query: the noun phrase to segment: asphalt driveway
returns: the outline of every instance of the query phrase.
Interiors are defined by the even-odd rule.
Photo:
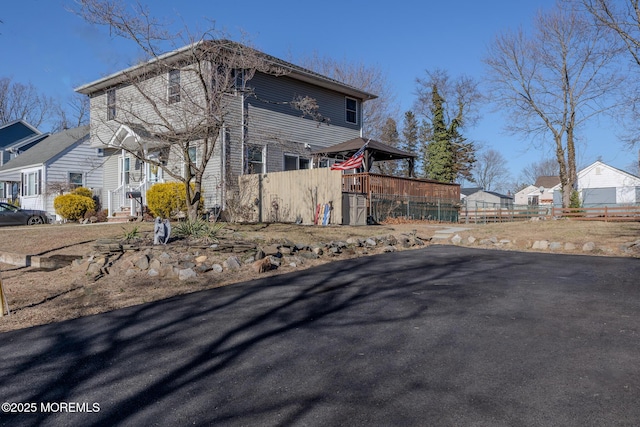
[[[434,247],[338,262],[313,269],[197,293],[66,322],[0,334],[0,403],[4,401],[0,425],[84,425],[247,425],[368,426],[449,425],[586,426],[637,425],[640,416],[640,259],[491,251],[447,246]]]

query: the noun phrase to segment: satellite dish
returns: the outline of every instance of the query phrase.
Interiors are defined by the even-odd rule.
[[[544,194],[545,188],[544,186],[540,186],[539,188],[539,192],[542,194],[543,192]]]

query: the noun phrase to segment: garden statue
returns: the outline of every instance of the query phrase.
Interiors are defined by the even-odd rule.
[[[166,244],[169,239],[171,231],[171,227],[169,219],[162,220],[161,216],[155,219],[154,230],[154,245],[161,244]]]

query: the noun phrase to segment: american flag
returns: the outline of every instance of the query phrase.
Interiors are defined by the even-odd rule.
[[[365,151],[368,144],[368,140],[352,157],[345,161],[341,163],[332,165],[330,170],[347,170],[354,169],[362,167]]]

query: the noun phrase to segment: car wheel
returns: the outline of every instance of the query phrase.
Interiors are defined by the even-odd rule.
[[[44,222],[42,218],[38,216],[33,216],[28,219],[27,225],[36,225],[43,224]]]

